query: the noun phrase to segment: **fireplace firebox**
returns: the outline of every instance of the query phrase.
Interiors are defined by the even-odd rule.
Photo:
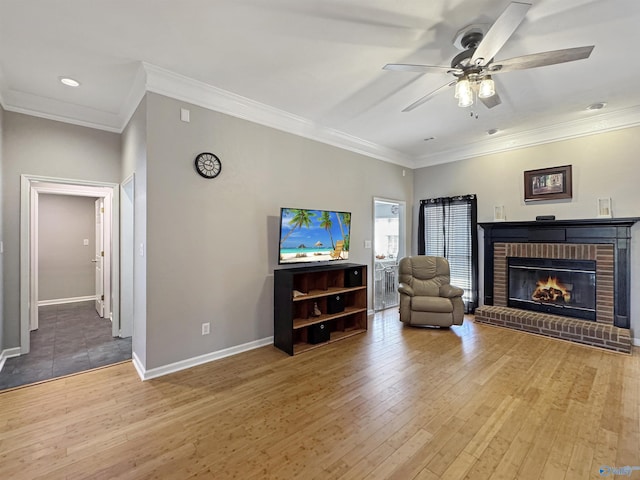
[[[511,307],[595,321],[596,317],[596,262],[589,260],[513,257],[509,257],[507,262],[508,286],[507,305]]]

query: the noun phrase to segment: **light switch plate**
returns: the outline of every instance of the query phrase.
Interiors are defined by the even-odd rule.
[[[89,244],[89,239],[83,239],[83,244],[84,246],[88,246]]]
[[[184,122],[190,122],[190,110],[183,108],[181,108],[180,113],[180,119]]]

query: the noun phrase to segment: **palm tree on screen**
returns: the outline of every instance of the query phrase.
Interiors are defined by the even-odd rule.
[[[329,212],[325,211],[323,211],[320,216],[320,227],[324,228],[329,233],[332,249],[336,250],[335,249],[335,246],[332,235],[331,231],[332,223]]]
[[[309,228],[312,222],[312,218],[316,215],[314,213],[308,210],[302,209],[285,209],[284,215],[292,213],[293,217],[289,220],[288,224],[292,227],[291,229],[281,241],[280,244],[282,246],[286,240],[297,228],[301,228],[304,226]]]

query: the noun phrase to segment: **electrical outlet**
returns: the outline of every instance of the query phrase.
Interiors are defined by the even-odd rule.
[[[210,323],[208,322],[202,324],[202,335],[206,335],[210,334]]]

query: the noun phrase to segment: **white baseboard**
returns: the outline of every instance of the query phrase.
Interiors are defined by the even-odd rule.
[[[632,344],[635,346],[640,346],[640,338],[632,338]]]
[[[134,351],[133,353],[132,351],[132,362],[141,380],[145,381],[145,370],[143,365],[139,358]]]
[[[132,360],[138,374],[143,381],[148,380],[170,374],[206,363],[217,360],[240,353],[273,344],[274,337],[265,338],[232,347],[203,355],[184,360],[163,366],[145,370],[139,358],[133,352]]]
[[[91,296],[88,296],[67,298],[46,300],[38,301],[38,306],[43,306],[64,304],[81,302],[88,301],[94,301],[96,298],[95,294]]]
[[[21,350],[20,347],[16,347],[12,348],[6,349],[1,352],[0,353],[0,373],[1,371],[4,366],[6,359],[13,357],[19,356],[21,354]]]

